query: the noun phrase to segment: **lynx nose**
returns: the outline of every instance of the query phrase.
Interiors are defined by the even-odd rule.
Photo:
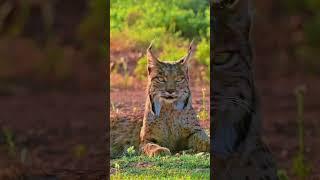
[[[173,89],[168,89],[170,90],[165,90],[170,94],[172,94],[176,91]]]

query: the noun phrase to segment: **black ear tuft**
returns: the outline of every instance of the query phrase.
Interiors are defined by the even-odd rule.
[[[156,56],[155,56],[151,50],[152,50],[152,46],[153,42],[151,42],[151,43],[147,50],[147,55],[148,71],[149,75],[150,73],[152,68],[153,68],[159,65],[160,63],[160,62]]]
[[[192,54],[193,50],[193,40],[192,40],[189,46],[187,55],[182,58],[179,60],[178,59],[178,63],[183,64],[186,68],[188,65],[188,61],[190,58]]]

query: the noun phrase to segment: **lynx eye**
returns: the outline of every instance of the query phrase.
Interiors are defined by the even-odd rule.
[[[162,83],[165,82],[165,79],[161,77],[158,77],[157,80]]]
[[[180,77],[176,79],[176,82],[183,82],[184,78],[182,77]]]
[[[218,65],[227,63],[232,57],[232,54],[230,53],[216,53],[215,56],[214,60],[214,64]]]

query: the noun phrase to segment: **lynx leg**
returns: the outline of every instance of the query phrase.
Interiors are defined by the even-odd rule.
[[[161,147],[160,145],[153,143],[148,143],[141,146],[141,148],[142,152],[148,156],[150,157],[162,155],[171,155],[171,153],[169,149],[164,147]]]
[[[188,146],[193,149],[197,152],[209,152],[210,150],[210,140],[207,134],[202,130],[199,130],[194,133],[188,138]]]

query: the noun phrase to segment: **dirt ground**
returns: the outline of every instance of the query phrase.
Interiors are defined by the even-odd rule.
[[[295,87],[301,84],[305,84],[307,88],[305,96],[304,116],[305,138],[305,148],[307,161],[312,164],[312,176],[316,179],[320,179],[320,172],[318,168],[320,165],[320,157],[318,152],[320,151],[319,133],[320,127],[319,121],[320,113],[320,103],[319,95],[320,87],[317,83],[316,85],[317,79],[311,79],[299,77],[300,78],[284,79],[273,79],[275,80],[258,81],[262,107],[264,131],[264,137],[275,157],[277,161],[279,168],[287,170],[292,178],[292,161],[298,151],[298,135],[297,112],[297,108],[296,97],[293,91],[294,91]]]
[[[45,93],[38,95],[28,95],[0,97],[0,127],[9,129],[14,136],[14,140],[16,155],[10,155],[8,152],[8,146],[3,134],[0,135],[0,179],[23,177],[33,179],[39,175],[44,179],[105,179],[106,175],[106,154],[107,150],[106,137],[105,106],[105,94],[85,94]],[[21,155],[23,151],[28,152],[23,156]],[[24,157],[24,164],[21,164],[22,158]]]
[[[287,169],[290,179],[294,179],[292,169],[293,159],[298,151],[297,103],[294,91],[297,86],[305,85],[307,90],[305,94],[304,105],[305,149],[307,162],[312,164],[312,177],[309,179],[320,179],[320,157],[319,153],[320,147],[320,126],[319,122],[320,114],[320,96],[319,73],[312,73],[304,63],[305,60],[295,56],[292,49],[297,45],[296,40],[303,31],[304,23],[301,17],[288,15],[278,1],[260,1],[256,3],[256,12],[254,20],[254,26],[252,35],[255,55],[254,66],[255,77],[258,90],[261,97],[263,123],[264,127],[264,137],[275,157],[277,161],[279,169]]]

